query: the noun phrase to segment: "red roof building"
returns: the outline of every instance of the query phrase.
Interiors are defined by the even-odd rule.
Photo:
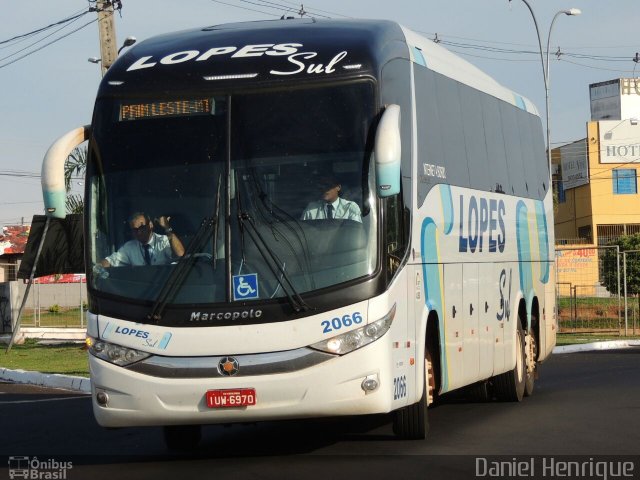
[[[0,257],[6,255],[19,255],[23,254],[26,246],[30,230],[30,225],[14,225],[2,227],[2,231],[0,234]]]
[[[16,280],[17,268],[18,261],[22,258],[25,250],[30,230],[30,225],[13,225],[2,227],[0,234],[0,282]]]

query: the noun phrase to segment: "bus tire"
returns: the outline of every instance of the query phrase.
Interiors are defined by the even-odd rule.
[[[516,336],[516,364],[513,370],[501,374],[494,377],[493,382],[494,392],[498,400],[505,401],[518,402],[522,401],[524,394],[526,380],[525,335],[521,325],[519,321]]]
[[[465,392],[471,401],[481,403],[487,402],[491,400],[491,396],[489,382],[486,380],[477,382],[465,388]]]
[[[524,395],[527,397],[533,395],[535,380],[537,366],[535,360],[537,357],[537,342],[535,334],[532,330],[527,337],[525,342],[526,354],[525,360],[526,372]]]
[[[423,378],[423,392],[420,400],[416,403],[402,408],[393,412],[393,432],[399,438],[407,440],[421,440],[426,438],[429,429],[428,418],[428,404],[432,402],[433,396],[434,374],[432,364],[428,351],[425,350],[425,374]]]
[[[201,426],[197,425],[182,425],[178,426],[165,426],[163,429],[165,443],[168,449],[172,451],[187,452],[194,450],[200,442],[201,438]]]

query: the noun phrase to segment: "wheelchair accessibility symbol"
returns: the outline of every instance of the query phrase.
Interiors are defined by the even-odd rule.
[[[246,274],[240,275],[233,276],[233,282],[234,300],[255,299],[259,297],[258,288],[258,279],[257,274]]]

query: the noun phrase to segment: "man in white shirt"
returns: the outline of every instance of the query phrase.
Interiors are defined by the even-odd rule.
[[[320,180],[319,185],[321,192],[321,200],[308,203],[300,219],[305,220],[328,219],[344,219],[356,221],[362,223],[361,212],[359,206],[355,202],[344,199],[340,197],[341,185],[339,181],[332,177],[325,177]]]
[[[103,268],[114,266],[134,266],[167,264],[176,258],[184,255],[184,248],[180,239],[173,231],[169,223],[170,217],[161,216],[156,222],[164,229],[166,235],[161,235],[154,232],[154,225],[149,216],[142,212],[136,212],[130,217],[129,224],[133,239],[128,241],[118,250],[100,262]]]

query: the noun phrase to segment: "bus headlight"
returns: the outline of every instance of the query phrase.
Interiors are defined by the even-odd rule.
[[[126,366],[144,359],[150,357],[151,354],[126,347],[110,343],[103,340],[90,337],[87,337],[86,343],[91,354],[101,359],[119,366]]]
[[[342,355],[353,351],[371,343],[382,337],[389,329],[395,316],[396,308],[395,303],[391,310],[381,319],[349,332],[332,337],[310,345],[310,348],[333,354]]]

